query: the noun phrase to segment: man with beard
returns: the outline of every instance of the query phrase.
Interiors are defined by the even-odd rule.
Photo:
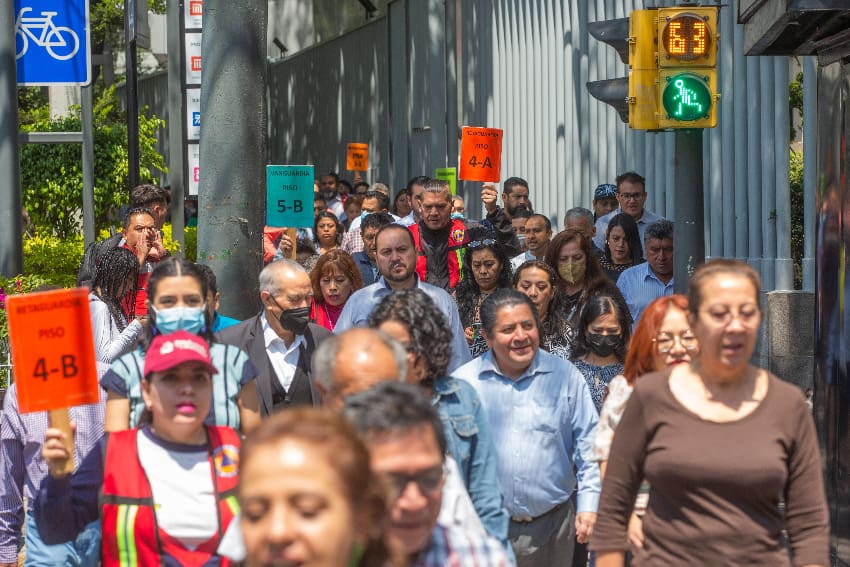
[[[343,203],[339,195],[339,176],[333,172],[328,172],[320,177],[319,182],[319,187],[320,195],[325,199],[327,208],[336,215],[340,222],[344,222],[346,218],[344,211]]]
[[[529,186],[527,181],[518,177],[511,177],[504,182],[503,187],[502,200],[505,211],[505,215],[512,220],[517,211],[524,210],[533,213],[530,198]]]
[[[375,239],[376,259],[380,276],[378,281],[355,292],[348,300],[335,326],[335,332],[340,333],[350,328],[367,326],[369,316],[382,298],[397,290],[415,288],[421,289],[431,297],[446,317],[452,332],[452,354],[449,371],[453,370],[471,359],[456,304],[450,295],[442,289],[426,283],[421,280],[416,271],[417,254],[411,231],[397,223],[381,227],[378,231]]]
[[[245,350],[258,370],[256,381],[261,413],[263,417],[287,407],[302,405],[320,405],[320,397],[315,387],[311,365],[312,355],[318,344],[330,335],[329,331],[309,322],[310,304],[314,293],[308,272],[294,260],[282,259],[271,263],[262,270],[259,276],[260,297],[263,309],[257,316],[221,331],[220,342],[237,346]]]
[[[451,218],[452,197],[448,183],[438,180],[429,180],[425,185],[421,194],[414,206],[420,209],[421,221],[409,227],[414,239],[417,256],[416,271],[421,279],[430,284],[448,291],[454,290],[460,280],[460,270],[462,254],[470,241],[466,230],[473,228],[477,223]],[[486,221],[494,230],[496,239],[505,250],[508,257],[520,254],[522,250],[510,220],[496,203],[497,193],[494,184],[484,184],[481,194],[481,198],[487,212]]]

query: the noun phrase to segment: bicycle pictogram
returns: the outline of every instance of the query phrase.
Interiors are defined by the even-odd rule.
[[[16,59],[23,57],[28,50],[30,40],[34,42],[36,46],[44,47],[50,56],[57,60],[64,61],[72,58],[79,50],[79,37],[73,29],[63,26],[56,26],[52,19],[58,12],[41,12],[41,16],[34,16],[24,17],[24,13],[32,11],[32,7],[23,7],[18,14],[15,27],[16,39]]]

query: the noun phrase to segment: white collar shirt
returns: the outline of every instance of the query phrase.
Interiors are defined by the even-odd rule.
[[[270,325],[264,312],[262,319],[262,329],[267,353],[277,379],[281,386],[288,392],[294,378],[300,354],[300,346],[305,343],[304,335],[297,335],[292,343],[287,347],[284,342]]]

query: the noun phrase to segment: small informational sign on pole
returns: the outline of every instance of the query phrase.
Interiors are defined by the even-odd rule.
[[[459,179],[469,181],[498,182],[500,178],[501,153],[503,133],[502,129],[473,127],[464,126],[462,129]]]
[[[89,0],[14,0],[16,75],[18,85],[88,85],[91,80],[91,48],[90,43]]]
[[[314,218],[313,207],[314,166],[310,165],[297,166],[275,165],[267,165],[267,204],[266,225],[274,227],[305,228],[312,227]]]
[[[450,187],[452,195],[457,195],[457,168],[453,167],[448,168],[439,168],[435,169],[435,178],[448,183]]]
[[[347,144],[347,152],[346,169],[350,171],[368,171],[369,165],[369,146],[365,143],[356,143],[352,142]]]
[[[200,125],[201,121],[200,102],[200,88],[186,88],[186,119],[187,125],[186,129],[187,135],[187,140],[192,141],[198,141],[200,138]]]
[[[187,85],[200,85],[202,80],[202,55],[201,51],[202,41],[202,33],[194,32],[184,34],[185,64],[185,81]]]
[[[49,411],[50,426],[62,429],[67,435],[66,447],[70,453],[69,466],[73,468],[73,434],[70,427],[68,408],[72,406],[97,403],[99,399],[99,389],[87,288],[78,288],[9,296],[6,301],[11,352],[18,392],[19,409],[21,413]]]

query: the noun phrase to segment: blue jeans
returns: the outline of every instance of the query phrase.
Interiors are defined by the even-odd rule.
[[[26,555],[25,566],[97,567],[100,561],[101,553],[101,528],[99,519],[87,525],[74,541],[53,545],[48,545],[42,542],[33,514],[27,514],[26,523]]]

